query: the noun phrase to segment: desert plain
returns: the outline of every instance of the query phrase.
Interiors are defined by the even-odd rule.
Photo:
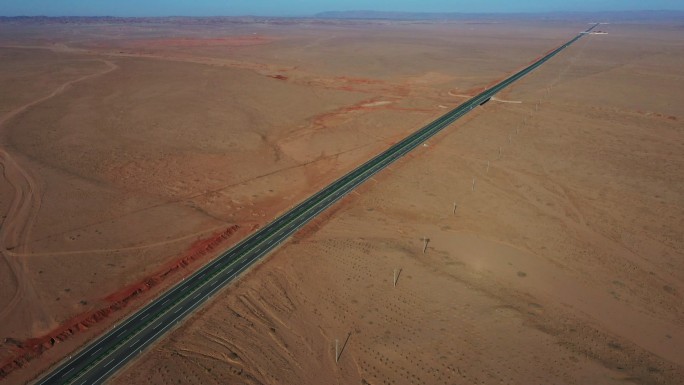
[[[119,384],[334,384],[684,384],[684,47],[684,26],[670,23],[633,23],[605,25],[607,36],[590,34],[366,183],[311,223],[110,381]],[[587,24],[561,21],[428,22],[263,19],[5,20],[0,21],[0,160],[2,165],[0,251],[0,382],[24,384],[260,226],[370,157],[586,29]]]

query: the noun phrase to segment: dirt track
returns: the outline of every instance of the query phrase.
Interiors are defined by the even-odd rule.
[[[6,148],[0,148],[0,167],[2,167],[4,180],[14,191],[14,196],[0,228],[0,254],[12,272],[15,285],[11,299],[6,303],[0,305],[0,322],[7,322],[6,317],[10,314],[16,315],[29,309],[34,310],[22,316],[25,322],[43,325],[55,325],[50,315],[44,312],[36,311],[41,306],[22,306],[18,308],[24,300],[34,304],[42,302],[33,289],[32,280],[26,275],[26,267],[22,256],[30,253],[29,245],[34,222],[40,209],[42,200],[42,193],[39,185],[27,169],[23,168]],[[4,138],[3,128],[8,122],[38,105],[65,92],[73,84],[104,75],[119,68],[110,61],[102,60],[106,67],[103,71],[83,76],[64,83],[47,95],[23,105],[6,114],[0,118],[0,138]]]

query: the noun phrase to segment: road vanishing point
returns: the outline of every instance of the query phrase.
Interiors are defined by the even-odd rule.
[[[319,191],[261,229],[243,240],[161,295],[68,358],[61,362],[43,377],[37,380],[35,384],[101,384],[128,363],[141,355],[144,350],[189,316],[195,310],[205,303],[220,290],[228,285],[245,270],[286,240],[303,226],[365,181],[411,151],[467,113],[490,100],[494,95],[537,68],[598,26],[596,24],[525,68],[472,98],[402,140]]]

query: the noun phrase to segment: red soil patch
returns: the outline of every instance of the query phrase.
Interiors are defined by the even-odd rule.
[[[268,75],[269,77],[280,80],[287,80],[288,78],[287,76],[281,75]]]
[[[234,36],[222,38],[205,39],[187,38],[165,39],[145,39],[133,41],[126,45],[137,48],[158,47],[195,47],[218,46],[234,47],[267,44],[275,40],[275,37],[256,35],[245,35],[241,36]]]
[[[321,128],[328,126],[328,122],[352,112],[359,111],[368,111],[389,110],[398,111],[421,112],[430,113],[435,111],[433,109],[398,107],[391,104],[374,106],[369,105],[376,101],[374,98],[369,100],[365,100],[353,105],[340,108],[333,111],[320,114],[313,118],[312,122],[314,126]]]
[[[405,84],[397,84],[389,83],[383,80],[364,78],[356,78],[344,76],[338,76],[333,78],[321,79],[311,82],[306,82],[303,84],[331,89],[353,92],[379,94],[391,95],[405,97],[410,93],[410,87]]]
[[[57,344],[64,341],[76,333],[86,330],[107,318],[113,313],[124,308],[133,300],[145,292],[156,286],[173,273],[188,266],[195,260],[210,253],[229,238],[240,228],[236,224],[225,230],[214,234],[207,238],[199,240],[195,243],[177,259],[159,268],[156,272],[142,280],[104,298],[108,304],[102,308],[78,315],[66,321],[58,328],[43,336],[22,341],[11,340],[16,346],[14,355],[0,363],[0,379],[4,378],[13,371],[20,368]]]
[[[328,122],[353,111],[361,110],[362,108],[359,104],[345,107],[329,112],[320,114],[314,117],[312,121],[313,125],[320,128],[326,127],[328,126]]]
[[[406,86],[389,84],[383,80],[364,78],[354,78],[343,76],[340,76],[333,78],[336,83],[340,83],[342,84],[335,87],[335,89],[354,92],[371,92],[376,93],[380,91],[385,93],[394,94],[400,96],[405,96],[408,94],[408,90]],[[371,86],[365,88],[363,86]]]
[[[351,84],[382,84],[385,83],[381,80],[374,79],[360,78],[352,78],[344,76],[340,76],[335,78],[337,80],[345,82]]]
[[[676,121],[679,119],[675,116],[669,115],[670,116],[659,113],[651,112],[640,110],[636,110],[637,113],[648,117],[655,117],[668,120]]]

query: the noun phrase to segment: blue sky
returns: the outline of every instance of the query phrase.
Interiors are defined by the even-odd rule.
[[[347,0],[0,0],[0,15],[6,16],[27,15],[40,15],[55,16],[66,15],[89,16],[107,15],[114,16],[166,16],[173,15],[196,16],[227,15],[300,16],[305,16],[324,11],[335,10],[359,10],[449,12],[525,12],[570,11],[641,10],[684,10],[684,0],[515,0],[488,0],[484,1],[464,0],[387,0],[381,1]]]

